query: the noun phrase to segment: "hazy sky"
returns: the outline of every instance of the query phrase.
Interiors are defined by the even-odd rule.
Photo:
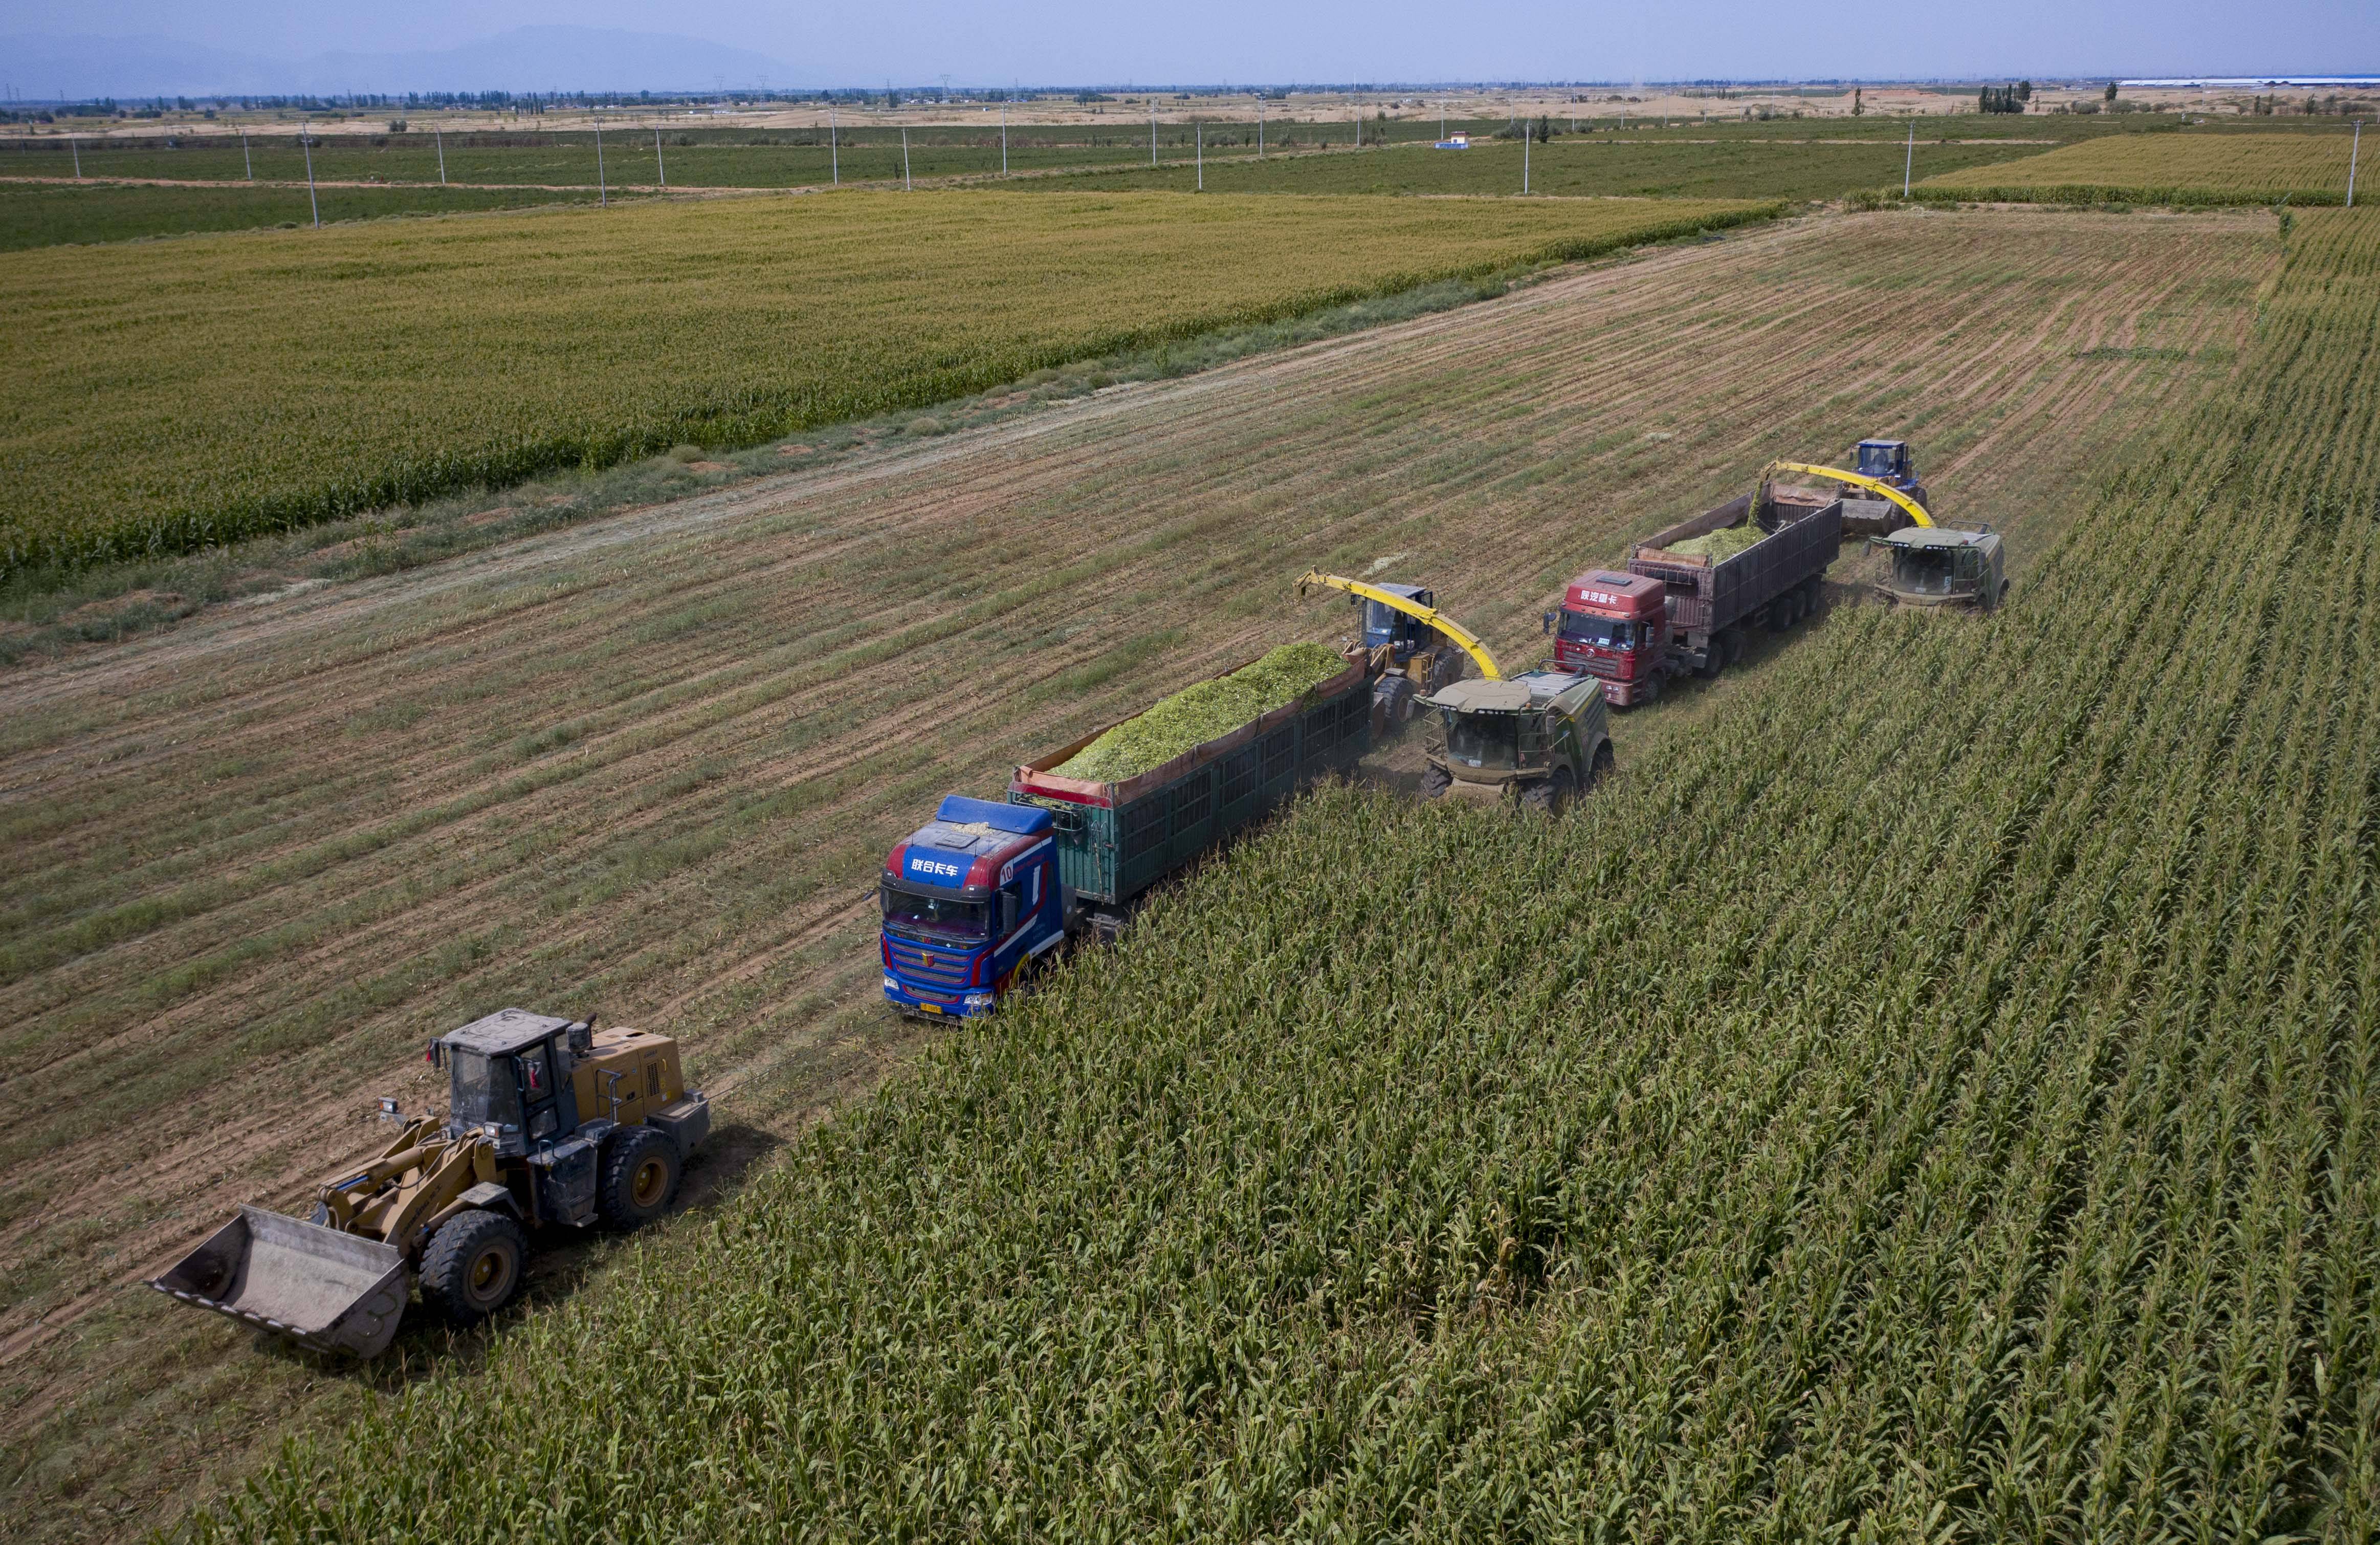
[[[2292,72],[2349,73],[2380,70],[2380,0],[1675,0],[1496,6],[1399,0],[1280,0],[1269,5],[1126,5],[1114,0],[908,0],[904,5],[759,4],[734,0],[410,0],[394,7],[279,0],[0,0],[0,32],[169,38],[264,56],[443,49],[522,25],[557,23],[685,34],[753,50],[786,61],[795,83],[925,83],[947,72],[957,83],[1359,80],[1889,77]]]

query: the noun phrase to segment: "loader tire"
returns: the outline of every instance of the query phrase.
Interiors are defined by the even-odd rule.
[[[423,1296],[458,1327],[473,1324],[504,1308],[520,1291],[527,1237],[517,1222],[494,1211],[473,1210],[456,1215],[440,1227],[425,1252],[420,1276]]]
[[[638,1126],[620,1129],[606,1146],[598,1193],[599,1210],[605,1226],[616,1232],[630,1232],[662,1214],[674,1198],[679,1181],[681,1162],[674,1146],[663,1133],[652,1127]]]

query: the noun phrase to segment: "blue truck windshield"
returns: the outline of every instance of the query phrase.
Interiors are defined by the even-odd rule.
[[[888,882],[880,886],[884,927],[902,935],[936,942],[961,943],[979,942],[989,937],[989,906],[983,902],[947,897],[895,887]]]

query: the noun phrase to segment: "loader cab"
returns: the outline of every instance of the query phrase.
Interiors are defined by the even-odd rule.
[[[1917,484],[1917,477],[1908,444],[1898,440],[1864,440],[1857,444],[1855,470],[1864,476],[1888,483],[1905,493]]]
[[[1981,611],[1994,610],[2006,590],[2002,539],[1986,528],[1973,530],[1939,527],[1910,527],[1870,541],[1890,554],[1891,572],[1876,588],[1879,597],[1889,603]]]
[[[1437,631],[1416,617],[1377,600],[1357,596],[1352,598],[1363,622],[1363,644],[1367,651],[1388,647],[1396,664],[1407,662],[1416,650],[1433,646]],[[1388,584],[1372,587],[1410,601],[1426,609],[1435,609],[1434,591],[1423,587]]]
[[[493,1128],[499,1156],[519,1157],[542,1145],[559,1143],[577,1132],[580,1120],[571,1073],[575,1041],[592,1038],[592,1025],[509,1007],[433,1040],[430,1057],[449,1069],[451,1128]]]

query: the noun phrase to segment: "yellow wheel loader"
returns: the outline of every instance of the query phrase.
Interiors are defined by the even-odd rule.
[[[1400,729],[1412,718],[1416,703],[1462,678],[1468,660],[1477,663],[1487,680],[1500,679],[1494,661],[1477,637],[1436,609],[1431,590],[1402,584],[1373,584],[1310,570],[1296,582],[1301,598],[1311,588],[1333,589],[1348,593],[1363,627],[1360,651],[1353,639],[1343,640],[1351,656],[1360,652],[1373,679],[1373,731],[1376,741]]]
[[[403,1130],[376,1158],[342,1171],[321,1186],[310,1222],[243,1205],[238,1214],[150,1285],[170,1296],[281,1335],[314,1351],[374,1357],[392,1342],[418,1281],[424,1303],[455,1324],[470,1324],[504,1308],[520,1290],[528,1230],[542,1225],[634,1229],[662,1213],[674,1196],[685,1162],[709,1137],[710,1105],[701,1092],[686,1089],[674,1039],[506,1008],[431,1040],[427,1060],[449,1071],[449,1113],[408,1119],[387,1099],[380,1112]]]

